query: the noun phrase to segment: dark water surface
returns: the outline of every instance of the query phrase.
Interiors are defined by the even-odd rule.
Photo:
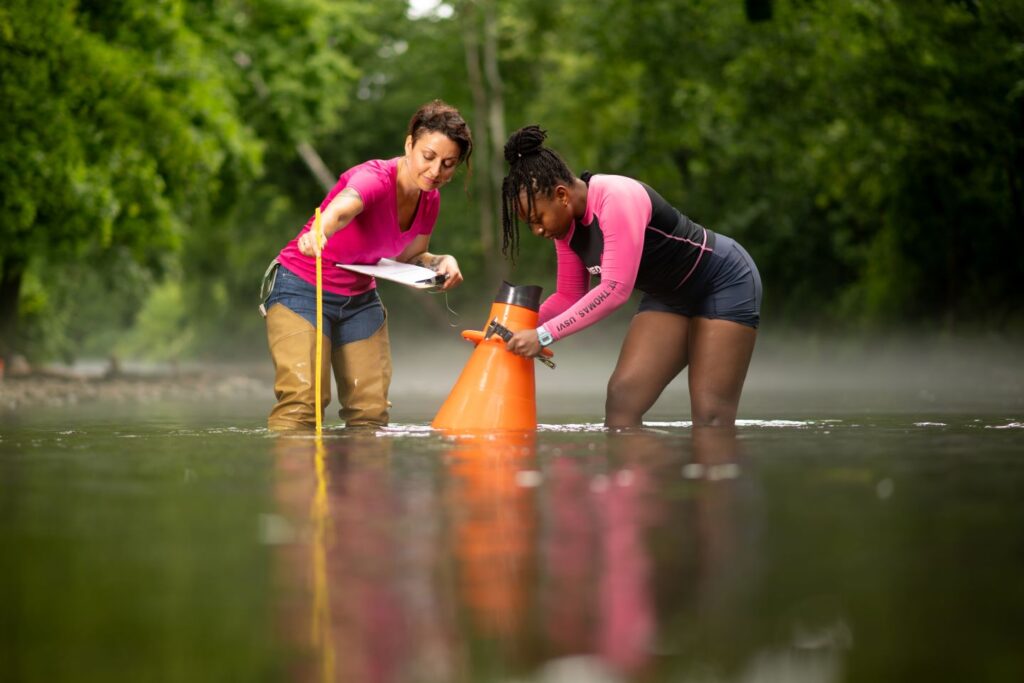
[[[1022,681],[1024,669],[1024,414],[938,412],[806,415],[749,420],[732,430],[691,428],[687,422],[655,422],[641,433],[608,434],[594,414],[543,426],[535,434],[453,439],[431,432],[421,415],[374,434],[330,430],[324,438],[271,436],[262,427],[264,405],[160,405],[38,411],[0,419],[0,680],[23,681],[700,681]]]

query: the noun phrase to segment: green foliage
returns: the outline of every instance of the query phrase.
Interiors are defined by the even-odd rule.
[[[252,177],[258,165],[259,143],[237,119],[224,77],[211,67],[200,41],[182,22],[182,2],[75,3],[51,1],[40,3],[15,2],[5,9],[0,64],[2,95],[13,113],[1,122],[0,184],[4,189],[0,213],[0,254],[4,263],[27,262],[28,274],[42,282],[61,278],[64,263],[112,264],[93,296],[101,295],[123,273],[124,257],[158,273],[169,265],[190,227],[210,220],[213,196]],[[74,326],[75,306],[52,313]]]
[[[134,250],[140,260],[158,261],[163,251],[177,246],[186,221],[205,220],[210,187],[231,162],[251,173],[257,162],[254,140],[235,120],[223,79],[209,65],[199,43],[180,21],[180,3],[97,3],[103,9],[90,16],[90,5],[51,2],[52,15],[39,16],[39,8],[9,10],[13,19],[10,40],[4,41],[4,94],[16,116],[6,120],[3,150],[4,232],[3,248],[75,257],[90,246],[124,245]]]
[[[195,326],[190,324],[188,310],[179,281],[171,280],[154,288],[140,312],[130,333],[120,335],[111,348],[117,356],[160,361],[175,360],[192,355],[196,352]]]
[[[40,282],[59,277],[64,263],[83,263],[99,268],[104,277],[82,290],[66,292],[51,284],[52,295],[35,300],[34,308],[24,310],[21,347],[40,334],[40,322],[48,314],[62,321],[54,330],[84,326],[75,317],[86,299],[108,295],[129,265],[137,263],[159,275],[184,276],[186,323],[203,330],[205,321],[220,321],[237,306],[243,277],[251,289],[258,263],[269,259],[270,242],[257,239],[258,250],[237,249],[262,229],[270,207],[288,204],[297,179],[309,177],[293,163],[296,144],[338,127],[357,71],[347,57],[344,41],[370,41],[359,19],[367,13],[362,3],[277,0],[258,2],[15,2],[0,13],[0,91],[13,112],[0,123],[0,183],[4,189],[0,212],[0,263],[27,262],[30,276]],[[268,186],[253,184],[264,161],[270,169]],[[93,320],[103,337],[107,320]]]
[[[506,127],[540,123],[573,169],[626,174],[648,181],[693,219],[740,240],[755,256],[766,285],[766,322],[883,326],[901,323],[1011,327],[1024,315],[1017,295],[1024,273],[1014,257],[1024,245],[1024,1],[775,0],[769,16],[744,2],[494,1]],[[255,351],[263,346],[262,321],[255,312],[257,284],[267,262],[306,220],[324,191],[297,151],[299,144],[314,147],[334,175],[366,159],[400,155],[408,117],[420,103],[439,96],[461,108],[478,131],[487,124],[475,110],[466,71],[465,18],[485,7],[475,0],[453,0],[454,13],[411,19],[404,0],[117,0],[13,0],[0,9],[0,232],[0,276],[21,288],[21,346],[52,357],[115,348],[123,330],[138,321],[130,349],[140,354],[148,338],[156,355]],[[496,271],[485,271],[472,181],[447,187],[432,249],[456,254],[471,285],[451,295],[457,311],[490,294]],[[549,244],[525,234],[512,281],[553,285],[554,259]],[[420,307],[395,296],[392,311]],[[443,311],[437,299],[423,309]]]
[[[743,242],[756,258],[765,281],[768,320],[880,323],[965,319],[987,324],[1022,314],[1015,292],[1023,277],[1019,266],[997,263],[999,253],[1016,253],[1024,246],[1022,192],[1024,122],[1021,97],[1023,3],[891,2],[863,0],[838,3],[777,2],[770,22],[749,23],[739,3],[616,3],[562,4],[543,58],[548,63],[535,74],[522,123],[538,121],[550,130],[552,142],[576,169],[623,173],[647,180],[692,217]]]
[[[23,300],[22,312],[25,322],[23,336],[29,342],[23,351],[32,359],[57,357],[70,362],[77,358],[104,358],[115,352],[125,332],[135,321],[137,312],[147,304],[154,279],[153,273],[134,260],[128,248],[107,249],[96,258],[73,262],[47,263],[32,269],[25,284],[26,294],[34,288],[40,295],[40,306],[28,307]],[[40,280],[37,273],[56,273],[60,275]]]

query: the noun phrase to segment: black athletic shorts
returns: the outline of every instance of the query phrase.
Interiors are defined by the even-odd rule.
[[[717,234],[714,251],[703,256],[707,260],[694,275],[695,280],[686,283],[679,294],[655,295],[645,293],[641,300],[638,311],[659,311],[675,313],[683,316],[730,320],[754,328],[759,327],[762,285],[759,273],[753,259],[739,243],[721,234]]]

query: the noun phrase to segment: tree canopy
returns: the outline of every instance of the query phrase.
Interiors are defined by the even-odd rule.
[[[5,112],[0,122],[0,351],[72,356],[119,348],[124,353],[188,355],[262,339],[253,299],[265,264],[302,224],[332,178],[356,162],[400,154],[407,118],[421,102],[440,96],[466,112],[478,141],[473,175],[445,190],[436,241],[459,258],[468,280],[485,283],[456,295],[468,299],[502,275],[551,286],[554,264],[549,244],[527,237],[515,269],[500,260],[496,194],[503,170],[500,148],[511,129],[538,122],[574,170],[626,174],[648,182],[694,220],[742,241],[758,262],[765,284],[765,317],[775,325],[839,325],[855,329],[918,324],[937,329],[1019,330],[1024,311],[1017,295],[1024,271],[1016,256],[1024,245],[1024,4],[1021,0],[871,0],[751,2],[456,0],[414,17],[403,0],[158,0],[13,0],[0,9],[0,86]]]

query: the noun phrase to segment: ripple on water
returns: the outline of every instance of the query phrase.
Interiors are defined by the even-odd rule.
[[[988,429],[1024,429],[1024,422],[1012,422],[1002,425],[986,425],[985,428]]]
[[[805,420],[765,419],[736,419],[736,426],[741,427],[791,428],[804,428],[828,425],[841,422],[839,419]],[[692,421],[673,421],[671,422],[645,422],[644,426],[659,427],[692,428]]]
[[[374,434],[378,436],[399,437],[428,437],[436,432],[430,425],[414,424],[392,424],[378,429]]]
[[[736,419],[736,426],[744,428],[787,429],[801,430],[805,429],[842,427],[859,427],[854,423],[846,423],[840,418],[798,420],[784,419]],[[377,437],[403,438],[423,438],[445,434],[427,424],[411,424],[394,423],[371,432]],[[570,423],[539,423],[536,432],[559,434],[564,433],[605,433],[609,431],[602,422],[574,422]],[[175,430],[175,436],[204,436],[213,434],[266,435],[273,436],[277,434],[265,428],[219,427],[203,430]],[[690,429],[694,426],[691,420],[673,421],[647,421],[642,424],[645,429]],[[1024,421],[1011,421],[1004,424],[974,424],[985,429],[1024,429]],[[950,426],[950,422],[930,421],[918,421],[910,423],[916,428],[946,428]],[[349,432],[343,428],[326,429],[323,435],[328,438],[349,436]],[[122,433],[117,435],[121,438],[141,438],[139,434]],[[311,432],[305,435],[314,439],[316,435]],[[73,430],[61,434],[75,434]]]
[[[823,426],[842,422],[836,419],[811,420],[755,419],[746,419],[736,421],[737,426],[746,427],[787,428],[805,428]],[[602,422],[584,422],[580,423],[540,423],[537,427],[537,432],[556,433],[602,433],[610,431]],[[394,424],[377,430],[376,436],[428,436],[439,432],[428,425],[406,424]],[[643,424],[643,428],[654,429],[663,428],[684,429],[693,427],[692,421],[650,421]]]

